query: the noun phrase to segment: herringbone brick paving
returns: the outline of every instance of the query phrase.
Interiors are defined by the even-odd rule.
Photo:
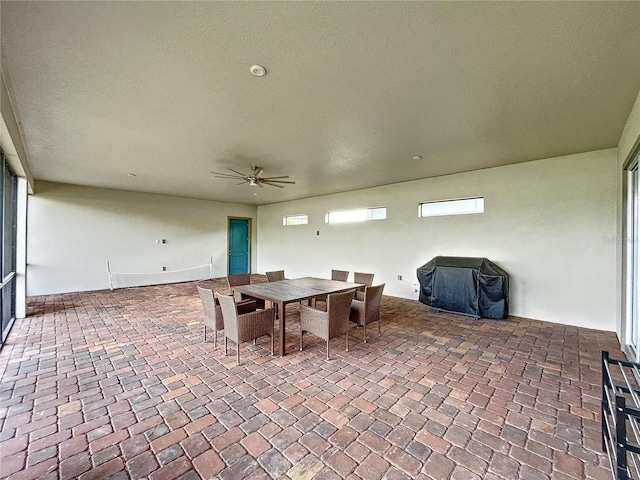
[[[15,479],[195,479],[199,478],[368,479],[530,479],[611,478],[607,460],[600,450],[599,400],[600,390],[600,350],[607,349],[621,356],[615,334],[513,317],[504,321],[482,320],[435,312],[416,301],[384,296],[382,310],[382,336],[362,344],[360,331],[353,330],[352,350],[345,353],[343,339],[331,340],[331,361],[325,361],[323,340],[305,336],[305,351],[298,352],[297,309],[291,308],[287,337],[289,354],[283,358],[268,355],[268,339],[242,345],[240,367],[231,351],[228,357],[203,340],[202,309],[194,282],[175,285],[57,295],[30,298],[28,319],[17,321],[0,355],[1,392],[0,419],[0,476]],[[198,282],[203,286],[222,289],[223,279]]]

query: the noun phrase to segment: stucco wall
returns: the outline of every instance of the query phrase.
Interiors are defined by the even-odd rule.
[[[194,267],[207,264],[213,256],[213,276],[225,276],[227,266],[227,228],[228,216],[252,218],[253,224],[252,249],[254,253],[252,270],[256,265],[256,208],[251,206],[67,185],[51,183],[37,183],[37,194],[29,196],[28,225],[28,276],[27,295],[34,295],[108,288],[107,260],[114,272],[161,272],[164,265],[168,271]],[[156,244],[158,239],[166,239],[167,244]]]
[[[437,255],[488,257],[509,272],[511,282],[510,313],[514,315],[612,331],[616,325],[616,149],[610,149],[368,189],[353,192],[258,207],[258,272],[285,268],[288,277],[312,275],[327,277],[332,268],[375,273],[375,283],[386,283],[385,294],[417,299],[415,269]],[[419,202],[469,197],[484,196],[485,214],[426,218],[418,218],[417,211]],[[352,224],[328,225],[323,222],[326,211],[378,206],[387,206],[387,220]],[[309,213],[309,225],[282,227],[282,215]]]

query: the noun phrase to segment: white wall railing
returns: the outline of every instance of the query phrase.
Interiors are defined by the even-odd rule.
[[[125,288],[156,285],[174,283],[202,280],[212,278],[213,268],[213,259],[211,259],[209,264],[184,269],[156,272],[113,272],[109,261],[107,261],[107,269],[109,280],[109,286],[110,290],[121,288]]]

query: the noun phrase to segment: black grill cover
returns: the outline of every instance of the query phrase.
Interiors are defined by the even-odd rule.
[[[509,279],[508,274],[494,263],[485,258],[459,257],[449,257],[437,256],[417,270],[417,276],[421,286],[419,297],[420,302],[435,308],[476,317],[503,319],[508,316],[508,301]]]

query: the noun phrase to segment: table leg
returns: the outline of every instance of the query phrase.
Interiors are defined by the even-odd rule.
[[[286,317],[285,306],[284,302],[279,302],[278,305],[279,329],[279,354],[281,357],[285,355],[285,333],[286,323],[285,319]]]

